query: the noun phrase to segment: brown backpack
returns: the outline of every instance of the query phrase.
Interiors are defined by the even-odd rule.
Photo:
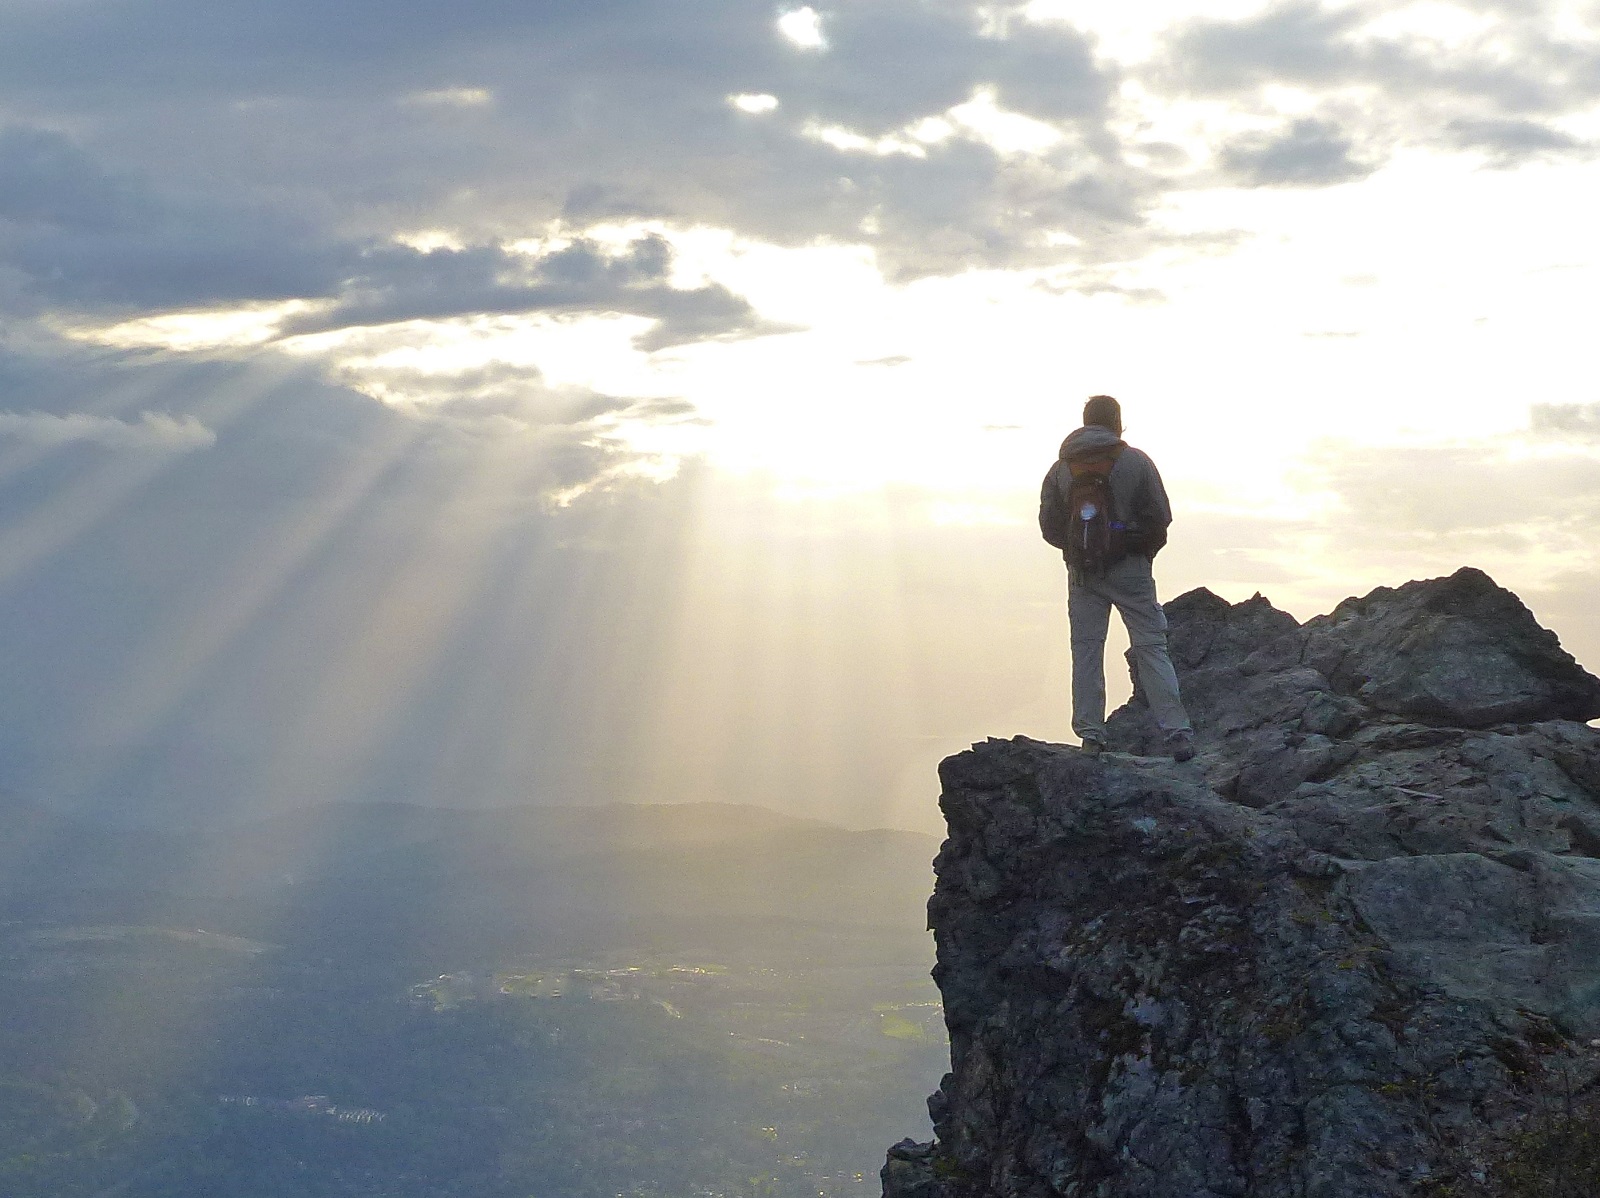
[[[1066,490],[1065,503],[1070,530],[1063,548],[1069,568],[1093,575],[1103,574],[1109,567],[1126,556],[1128,549],[1125,525],[1116,514],[1110,474],[1122,449],[1119,445],[1104,455],[1066,462],[1071,477]]]

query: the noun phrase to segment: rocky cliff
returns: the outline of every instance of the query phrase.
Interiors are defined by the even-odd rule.
[[[951,1071],[929,1101],[936,1141],[895,1145],[883,1173],[892,1198],[1071,1195],[1081,1198],[1318,1198],[1498,1192],[1541,1113],[1583,1105],[1600,1065],[1600,738],[1600,687],[1510,593],[1468,568],[1450,577],[1376,591],[1302,625],[1260,597],[1233,606],[1202,589],[1168,603],[1172,650],[1202,752],[1187,765],[1145,755],[1158,738],[1139,695],[1110,720],[1111,751],[1096,761],[1071,748],[1023,739],[986,742],[941,764],[942,806],[949,828],[929,909],[951,1042]]]

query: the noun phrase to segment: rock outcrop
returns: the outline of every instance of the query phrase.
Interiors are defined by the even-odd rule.
[[[885,1194],[901,1198],[1281,1198],[1340,1198],[1463,1193],[1492,1179],[1495,1138],[1560,1091],[1570,1099],[1600,1072],[1600,734],[1582,722],[1600,716],[1600,687],[1512,595],[1475,570],[1371,593],[1303,625],[1259,597],[1233,606],[1201,589],[1167,604],[1173,654],[1202,751],[1188,765],[1142,754],[1160,742],[1139,695],[1110,719],[1110,750],[1100,758],[1024,738],[984,743],[941,764],[942,806],[949,825],[930,908],[953,1068],[929,1102],[936,1141],[896,1145],[884,1169]]]

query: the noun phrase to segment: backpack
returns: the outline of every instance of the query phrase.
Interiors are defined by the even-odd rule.
[[[1106,455],[1067,463],[1059,462],[1049,471],[1041,496],[1040,525],[1045,541],[1062,550],[1071,569],[1098,576],[1128,553],[1125,525],[1116,518],[1109,476],[1121,447]],[[1067,487],[1060,486],[1060,470],[1064,463],[1070,473]]]

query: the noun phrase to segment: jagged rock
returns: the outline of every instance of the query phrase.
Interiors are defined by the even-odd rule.
[[[937,1140],[896,1146],[883,1173],[885,1194],[903,1198],[1211,1198],[1419,1196],[1539,1097],[1545,1061],[1578,1085],[1600,1074],[1587,1045],[1600,1036],[1600,733],[1578,721],[1600,715],[1600,682],[1580,669],[1518,601],[1475,570],[1376,592],[1302,626],[1259,596],[1236,606],[1199,590],[1168,604],[1173,654],[1202,752],[1187,766],[1138,754],[1158,741],[1138,696],[1110,720],[1111,750],[1098,759],[1024,738],[984,743],[941,764],[942,806],[949,826],[931,906],[953,1066],[929,1104]]]
[[[1555,634],[1539,626],[1522,602],[1476,569],[1464,568],[1446,579],[1409,583],[1395,590],[1381,588],[1360,599],[1346,600],[1329,615],[1307,623],[1303,659],[1329,677],[1338,692],[1350,693],[1380,711],[1437,720],[1464,727],[1484,727],[1505,721],[1555,719],[1586,720],[1600,716],[1600,684],[1563,651]]]
[[[1600,680],[1585,672],[1517,599],[1478,570],[1464,568],[1450,577],[1381,588],[1302,625],[1259,595],[1235,606],[1200,588],[1166,604],[1173,660],[1213,786],[1227,796],[1258,807],[1289,798],[1303,785],[1340,777],[1370,785],[1399,785],[1428,791],[1431,783],[1451,785],[1428,767],[1447,761],[1432,749],[1461,742],[1468,732],[1600,718]],[[1107,721],[1110,746],[1135,753],[1158,752],[1162,739],[1136,684],[1133,699]],[[1580,788],[1600,783],[1600,756],[1591,748],[1557,736],[1538,751]],[[1516,776],[1527,766],[1525,755],[1487,773]],[[1401,759],[1408,749],[1423,756]]]

